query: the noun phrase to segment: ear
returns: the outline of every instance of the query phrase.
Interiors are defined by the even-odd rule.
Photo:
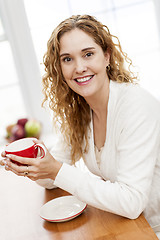
[[[110,52],[108,48],[104,54],[106,61],[106,66],[108,66],[110,62]]]

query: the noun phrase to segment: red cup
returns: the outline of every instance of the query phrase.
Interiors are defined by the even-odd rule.
[[[45,149],[44,145],[32,142],[37,139],[33,138],[24,138],[15,141],[6,146],[5,151],[6,154],[11,154],[16,155],[21,157],[32,158],[40,157],[42,158],[44,157],[46,153],[46,149]],[[12,161],[18,165],[22,165],[20,163],[12,160]]]

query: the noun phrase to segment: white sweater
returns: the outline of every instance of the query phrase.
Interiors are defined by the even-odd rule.
[[[92,174],[70,165],[70,151],[65,148],[62,141],[54,146],[51,152],[54,157],[59,161],[64,162],[54,182],[48,179],[44,180],[40,180],[37,182],[47,188],[51,188],[55,185],[69,192],[88,204],[100,209],[120,215],[132,219],[136,219],[143,211],[146,218],[155,231],[160,231],[160,141],[160,103],[138,85],[110,81],[110,88],[108,110],[106,140],[101,156],[100,169],[97,165],[94,148],[94,142],[93,125],[92,120],[90,126],[91,130],[88,134],[90,148],[84,159],[86,165]]]

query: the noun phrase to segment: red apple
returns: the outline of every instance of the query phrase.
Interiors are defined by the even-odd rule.
[[[22,126],[23,127],[24,127],[28,120],[27,118],[20,118],[22,119],[18,119],[17,124]]]
[[[24,128],[20,125],[16,124],[12,129],[12,138],[15,140],[17,140],[25,137],[25,132]]]

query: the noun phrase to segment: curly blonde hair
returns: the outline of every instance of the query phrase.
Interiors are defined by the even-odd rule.
[[[109,28],[97,20],[93,16],[85,15],[77,15],[69,18],[60,23],[52,33],[47,45],[47,51],[45,54],[43,59],[46,73],[44,75],[42,80],[43,86],[43,92],[45,97],[42,106],[46,100],[48,100],[50,109],[54,112],[54,123],[60,122],[61,127],[60,129],[64,136],[68,144],[71,148],[71,156],[73,165],[88,149],[88,141],[87,136],[89,124],[91,120],[90,108],[85,99],[76,93],[71,89],[69,87],[65,81],[61,68],[60,61],[60,40],[63,34],[76,28],[80,29],[92,37],[96,43],[102,48],[103,52],[109,51],[110,55],[110,67],[106,69],[109,79],[119,82],[135,82],[137,78],[130,69],[132,62],[122,50],[120,43],[117,37],[110,34]],[[128,63],[128,71],[125,67],[125,63]],[[112,40],[116,39],[116,43]]]

